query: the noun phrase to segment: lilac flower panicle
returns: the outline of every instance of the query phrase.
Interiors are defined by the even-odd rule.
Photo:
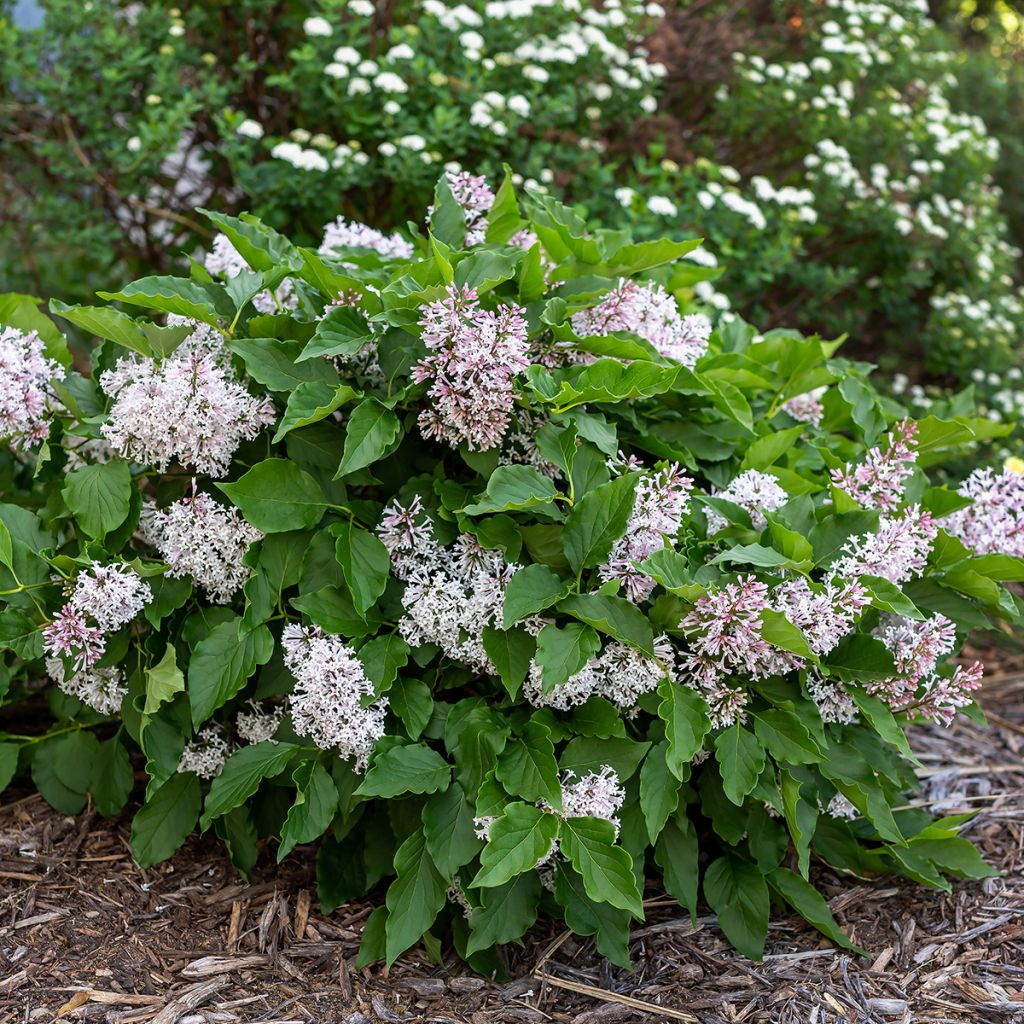
[[[276,708],[268,710],[261,704],[250,701],[246,710],[239,711],[235,720],[235,729],[240,739],[249,744],[254,744],[272,739],[282,720],[284,712],[284,708]]]
[[[385,258],[410,259],[414,252],[414,245],[397,233],[387,235],[367,225],[354,221],[348,221],[340,215],[336,220],[325,226],[322,242],[318,250],[320,254],[329,256],[337,254],[335,250],[354,247],[374,250]]]
[[[45,651],[55,658],[65,657],[71,660],[75,672],[79,673],[93,666],[102,656],[106,647],[106,640],[103,630],[88,623],[84,614],[69,604],[63,607],[43,629],[43,646]]]
[[[208,494],[200,492],[182,499],[162,511],[153,507],[144,508],[139,528],[143,538],[154,546],[170,567],[168,574],[174,577],[190,576],[213,603],[227,604],[249,576],[250,571],[242,559],[251,544],[262,537],[262,533],[251,526],[243,519],[237,509],[221,506]]]
[[[699,314],[681,316],[674,297],[657,284],[624,280],[597,305],[577,312],[571,318],[572,329],[581,337],[606,335],[619,331],[629,332],[646,340],[663,356],[674,359],[691,369],[706,351],[712,328],[709,319]]]
[[[204,262],[205,269],[213,276],[229,280],[241,274],[254,272],[226,235],[218,232],[213,241],[211,250],[206,256]],[[262,291],[253,298],[252,303],[258,312],[266,314],[277,312],[279,308],[292,309],[297,308],[298,298],[290,278],[285,278],[277,287],[274,293],[269,290]]]
[[[815,669],[808,673],[807,684],[807,691],[817,708],[822,721],[826,723],[853,724],[859,720],[858,709],[853,699],[846,691],[841,682],[824,678]]]
[[[514,376],[527,368],[527,326],[523,311],[516,305],[500,305],[496,311],[481,309],[475,290],[449,285],[445,299],[428,304],[420,321],[423,342],[431,352],[411,371],[414,382],[430,381],[428,395],[432,404],[419,415],[420,427],[425,437],[441,440],[455,447],[465,442],[471,450],[486,450],[500,445],[509,425],[515,399]]]
[[[764,514],[778,511],[790,498],[774,476],[751,468],[740,474],[723,490],[712,495],[736,504],[748,512],[754,528],[760,532],[768,525]],[[730,525],[725,517],[715,509],[708,507],[706,511],[708,536],[713,536]]]
[[[19,451],[31,448],[45,440],[49,432],[49,414],[60,406],[52,386],[65,375],[59,363],[46,356],[43,342],[35,331],[26,333],[14,328],[0,325],[0,441],[6,441]]]
[[[325,634],[319,627],[290,624],[283,630],[282,643],[285,664],[297,681],[289,699],[293,726],[299,735],[307,737],[324,750],[337,749],[343,758],[353,760],[357,771],[365,771],[375,743],[384,735],[384,721],[388,702],[386,696],[373,700],[374,689],[354,651],[338,637]]]
[[[559,810],[544,802],[540,804],[543,808],[564,818],[583,817],[594,817],[610,821],[614,825],[616,839],[620,830],[620,822],[617,815],[625,801],[626,794],[614,769],[607,764],[596,772],[591,771],[579,777],[571,770],[564,771],[560,778],[562,797],[562,806]]]
[[[942,520],[943,527],[976,554],[1004,554],[1024,558],[1024,475],[1007,471],[997,474],[991,468],[980,468],[974,470],[958,489],[960,496],[972,499],[972,504],[949,515]]]
[[[261,429],[276,419],[270,399],[252,397],[235,377],[222,344],[215,347],[201,335],[195,344],[184,343],[173,355],[161,361],[132,357],[119,359],[114,368],[103,372],[99,380],[104,391],[114,399],[107,422],[100,428],[105,439],[121,456],[165,472],[172,462],[217,477],[224,476],[241,441],[255,438]]]
[[[937,724],[948,727],[959,710],[970,705],[973,701],[973,693],[981,687],[984,670],[982,663],[976,662],[969,666],[956,665],[952,677],[931,676],[924,682],[922,695],[918,698],[915,710],[924,718]]]
[[[795,396],[783,403],[782,408],[789,416],[798,422],[806,423],[814,427],[819,427],[824,415],[824,407],[820,400],[827,389],[823,386],[801,395]]]
[[[855,806],[846,796],[841,793],[837,793],[830,801],[825,811],[826,814],[833,818],[841,820],[853,820],[859,817],[860,813]]]
[[[473,175],[465,171],[447,171],[446,176],[449,187],[456,202],[464,210],[466,231],[465,244],[467,248],[481,244],[486,240],[487,216],[496,198],[484,175]]]
[[[213,723],[209,723],[201,728],[193,740],[186,743],[177,766],[178,772],[191,772],[203,779],[209,780],[219,775],[227,760],[230,750],[228,743],[222,733],[220,725]]]
[[[45,660],[46,671],[51,680],[65,693],[78,699],[102,715],[112,715],[118,713],[128,690],[121,670],[117,667],[86,667],[68,677],[65,672],[64,665],[60,658],[50,657]]]
[[[841,582],[828,579],[814,591],[805,577],[797,577],[774,588],[770,596],[771,607],[786,616],[788,621],[803,632],[814,655],[824,656],[833,650],[845,636],[853,630],[859,612],[870,603],[871,597],[858,582]]]
[[[635,565],[664,547],[667,539],[671,540],[680,530],[684,516],[689,512],[689,494],[694,482],[673,463],[652,473],[644,472],[637,485],[632,513],[624,535],[615,542],[606,563],[599,568],[599,576],[603,581],[620,580],[627,597],[634,602],[644,601],[654,589],[655,582]]]
[[[898,515],[882,517],[877,532],[855,536],[849,539],[842,549],[841,556],[831,567],[833,575],[852,579],[866,575],[878,576],[898,585],[906,582],[922,573],[938,529],[930,514],[914,504]]]
[[[91,568],[81,573],[76,582],[69,604],[76,611],[90,615],[102,632],[112,632],[132,620],[152,599],[152,593],[149,587],[134,570],[125,565],[107,565],[94,564]]]
[[[864,461],[858,465],[833,470],[831,475],[834,485],[841,488],[864,507],[892,513],[902,502],[907,481],[913,471],[917,458],[915,443],[917,424],[906,418],[889,433],[889,447],[885,450],[874,448],[868,451]]]

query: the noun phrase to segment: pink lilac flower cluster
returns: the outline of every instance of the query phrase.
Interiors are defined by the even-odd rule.
[[[789,495],[781,486],[776,477],[755,469],[749,469],[740,474],[723,491],[715,491],[712,496],[721,498],[741,507],[749,513],[754,528],[759,531],[767,526],[766,513],[777,511],[789,500]],[[708,507],[706,511],[709,538],[730,525],[725,517],[715,509]]]
[[[644,471],[642,466],[629,466],[643,471],[636,488],[633,510],[624,535],[615,542],[606,563],[598,570],[602,581],[618,580],[629,600],[639,603],[649,597],[655,585],[654,580],[635,567],[638,563],[665,546],[680,530],[684,516],[689,512],[689,494],[694,481],[682,472],[677,464],[673,463],[651,472]]]
[[[829,579],[813,588],[805,577],[797,577],[781,584],[771,591],[770,604],[773,609],[784,614],[790,623],[802,630],[813,653],[819,657],[830,653],[853,629],[860,611],[871,603],[871,597],[860,583]]]
[[[243,273],[253,273],[252,269],[225,234],[218,233],[214,239],[211,250],[206,256],[204,262],[205,269],[213,276],[229,280]],[[253,298],[252,302],[257,311],[265,314],[277,312],[281,309],[296,309],[298,304],[298,298],[291,280],[286,277],[277,287],[275,293],[265,289]]]
[[[905,419],[890,432],[888,449],[874,448],[868,451],[864,463],[831,471],[833,484],[842,489],[864,507],[892,513],[902,502],[907,481],[913,471],[917,458],[915,443],[918,427],[912,420]]]
[[[318,626],[304,627],[293,623],[285,627],[281,637],[285,664],[295,677],[296,685],[289,698],[293,726],[299,735],[307,737],[324,750],[337,749],[343,758],[353,760],[357,771],[365,770],[374,745],[384,734],[384,723],[388,702],[386,696],[374,699],[374,689],[354,651],[338,637],[326,635]]]
[[[399,632],[413,647],[434,642],[449,657],[482,672],[494,672],[494,667],[483,646],[483,629],[501,625],[503,601],[508,582],[520,566],[505,562],[500,550],[482,548],[473,537],[461,534],[449,548],[435,543],[431,526],[417,497],[407,509],[395,501],[385,509],[377,534],[390,552],[394,573],[407,583],[402,602],[406,613],[399,623]]]
[[[186,343],[170,357],[159,362],[145,358],[122,358],[100,377],[101,386],[114,400],[102,433],[107,442],[124,457],[165,471],[172,462],[218,477],[227,473],[232,458],[242,440],[255,438],[264,426],[274,423],[275,415],[271,400],[252,397],[235,377],[222,346],[217,352],[205,341],[197,345]]]
[[[70,659],[76,673],[82,673],[92,668],[105,652],[107,634],[129,623],[153,597],[150,589],[129,566],[94,565],[79,575],[69,600],[43,630],[44,650],[54,658],[65,657]]]
[[[361,248],[374,250],[384,258],[409,259],[413,256],[414,246],[397,232],[387,235],[367,225],[354,221],[348,221],[341,216],[325,226],[322,241],[318,251],[322,255],[337,255],[336,249]]]
[[[706,351],[712,328],[708,318],[699,314],[681,316],[674,297],[657,284],[624,280],[597,305],[577,312],[571,318],[572,329],[581,337],[601,336],[620,331],[629,332],[646,340],[663,356],[674,359],[691,369]]]
[[[523,687],[523,696],[531,705],[565,711],[583,704],[594,696],[603,697],[625,711],[632,710],[642,695],[656,689],[662,680],[672,673],[676,655],[673,647],[664,635],[654,640],[655,659],[648,657],[637,649],[617,641],[610,641],[598,655],[588,661],[582,669],[549,693],[543,692],[541,668],[536,662],[532,663]]]
[[[191,772],[204,779],[208,780],[217,776],[223,768],[230,752],[230,748],[219,724],[209,723],[202,728],[193,739],[185,744],[177,768],[177,772]]]
[[[140,524],[140,533],[146,541],[154,546],[169,566],[168,575],[175,577],[190,576],[213,603],[227,604],[247,578],[250,571],[242,559],[251,544],[262,537],[262,533],[251,526],[243,519],[237,509],[220,506],[208,493],[193,493],[164,509],[145,507]]]
[[[112,715],[118,712],[128,691],[122,672],[118,667],[100,667],[93,665],[67,676],[63,662],[58,658],[50,657],[45,660],[46,672],[52,681],[65,693],[78,699],[102,715]]]
[[[974,470],[957,490],[959,494],[972,500],[973,504],[954,512],[943,520],[943,527],[976,554],[1004,554],[1024,558],[1024,475],[1007,471],[997,474],[990,468]]]
[[[495,200],[495,195],[489,186],[484,175],[473,175],[465,171],[455,172],[449,170],[446,174],[448,184],[455,200],[464,211],[466,232],[464,245],[468,248],[483,243],[486,237],[487,216]]]
[[[454,447],[464,443],[472,450],[484,450],[499,446],[508,427],[515,399],[514,376],[530,365],[527,356],[527,324],[522,310],[516,305],[501,305],[494,311],[481,308],[475,290],[449,285],[446,297],[427,306],[421,319],[422,339],[430,352],[413,370],[412,377],[415,382],[431,381],[428,394],[434,402],[420,414],[419,423],[424,436],[445,441]]]
[[[853,579],[866,575],[878,576],[898,585],[906,582],[922,573],[938,529],[929,512],[921,510],[917,504],[909,507],[897,516],[882,516],[877,532],[855,536],[849,539],[842,549],[841,556],[831,567],[833,575]]]
[[[790,417],[799,422],[803,422],[815,427],[819,427],[824,415],[824,407],[820,400],[826,391],[826,387],[820,387],[804,394],[793,397],[783,403],[782,408]]]
[[[25,333],[14,328],[0,326],[0,440],[10,443],[15,449],[23,450],[45,441],[49,431],[48,415],[58,405],[53,389],[53,384],[63,377],[63,370],[58,363],[46,356],[43,344],[36,331]]]

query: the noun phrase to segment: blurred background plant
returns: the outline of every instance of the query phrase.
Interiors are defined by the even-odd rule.
[[[766,328],[783,324],[828,336],[849,335],[848,350],[897,375],[895,391],[923,408],[959,387],[973,387],[993,418],[1015,419],[1023,400],[1017,368],[1024,315],[1019,259],[1024,230],[1023,138],[1024,80],[1019,7],[1012,3],[927,3],[923,0],[763,0],[748,4],[687,0],[662,5],[631,0],[475,0],[450,6],[439,0],[207,0],[189,3],[45,1],[39,4],[0,2],[0,288],[79,300],[133,275],[173,270],[211,239],[190,213],[197,205],[225,211],[250,210],[302,243],[317,244],[325,224],[340,215],[391,229],[420,215],[441,165],[497,177],[504,161],[608,226],[706,237],[690,281],[710,312],[730,308]]]

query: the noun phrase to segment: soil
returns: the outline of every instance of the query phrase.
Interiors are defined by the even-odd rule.
[[[649,884],[646,922],[632,933],[633,972],[616,968],[553,921],[541,923],[508,956],[509,983],[474,977],[450,955],[442,968],[416,949],[391,968],[354,969],[361,928],[374,904],[354,904],[324,918],[317,908],[311,848],[300,849],[279,866],[265,853],[250,885],[239,878],[216,841],[193,837],[172,860],[156,869],[141,870],[130,860],[128,817],[108,822],[88,812],[77,819],[62,818],[32,795],[0,809],[0,1024],[85,1020],[115,1024],[307,1024],[370,1024],[374,1022],[565,1022],[569,1024],[681,1020],[706,1024],[836,1024],[840,1022],[1024,1024],[1024,671],[994,676],[981,696],[991,724],[987,730],[961,718],[950,730],[917,729],[914,743],[925,768],[924,790],[915,800],[945,814],[971,808],[979,813],[964,829],[1002,877],[956,884],[948,894],[900,880],[844,878],[820,868],[815,879],[836,917],[868,957],[838,950],[794,916],[774,920],[763,962],[749,962],[730,948],[710,915],[693,923]]]

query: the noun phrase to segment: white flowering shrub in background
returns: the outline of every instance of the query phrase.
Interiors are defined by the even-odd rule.
[[[44,688],[55,721],[29,737],[0,732],[0,787],[26,774],[59,812],[117,814],[137,795],[131,849],[142,866],[167,858],[194,828],[215,830],[244,874],[267,845],[281,858],[315,841],[320,904],[326,910],[368,895],[381,900],[364,928],[358,963],[395,959],[429,933],[487,973],[541,913],[556,915],[623,967],[645,895],[667,892],[693,915],[703,900],[741,951],[761,955],[772,901],[793,907],[838,944],[850,945],[808,877],[811,856],[856,874],[901,873],[941,889],[947,876],[991,874],[953,819],[935,821],[908,798],[917,783],[908,726],[972,715],[983,666],[956,660],[968,630],[1021,621],[1021,603],[1003,584],[1024,579],[1024,477],[979,468],[957,488],[929,483],[929,471],[1005,427],[966,414],[911,422],[875,393],[861,364],[837,356],[838,344],[733,320],[718,329],[692,308],[691,241],[642,240],[591,226],[549,195],[450,173],[438,181],[429,218],[398,235],[331,219],[320,247],[296,245],[255,218],[208,214],[221,237],[188,277],[151,276],[102,294],[107,306],[50,305],[55,315],[97,338],[88,372],[69,369],[60,333],[28,300],[0,299],[7,387],[2,394],[7,445],[0,458],[0,722]]]

